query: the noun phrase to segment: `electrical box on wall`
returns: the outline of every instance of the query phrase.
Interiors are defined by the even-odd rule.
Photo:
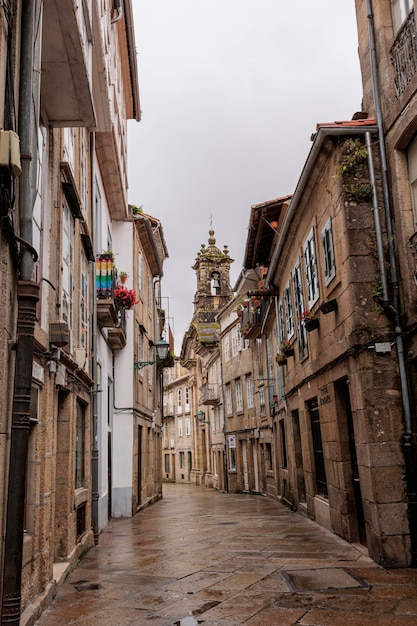
[[[14,176],[19,176],[22,170],[20,156],[20,145],[19,136],[13,131],[0,130],[0,167],[5,167],[10,168],[11,172]]]

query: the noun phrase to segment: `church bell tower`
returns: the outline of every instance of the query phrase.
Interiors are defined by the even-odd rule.
[[[234,260],[230,258],[227,244],[224,246],[223,253],[216,245],[216,240],[214,236],[214,230],[210,230],[209,233],[208,245],[202,244],[196,258],[195,263],[192,267],[196,273],[197,283],[197,289],[194,300],[194,309],[193,322],[198,324],[203,331],[202,325],[213,325],[215,320],[215,316],[218,312],[233,296],[233,292],[230,283],[230,267]],[[207,336],[212,335],[208,326],[206,329]]]

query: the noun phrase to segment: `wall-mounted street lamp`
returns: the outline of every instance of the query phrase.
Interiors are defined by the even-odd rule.
[[[150,365],[157,363],[161,363],[166,360],[169,350],[169,343],[167,342],[161,337],[161,339],[157,341],[155,345],[156,353],[156,360],[150,361],[140,361],[134,363],[134,368],[138,370]]]
[[[205,421],[205,413],[201,410],[199,410],[196,415],[195,417],[197,418],[198,422],[202,423],[203,424],[210,424],[210,421]]]

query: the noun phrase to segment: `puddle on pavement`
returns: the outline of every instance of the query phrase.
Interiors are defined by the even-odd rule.
[[[195,619],[192,617],[187,617],[175,622],[174,621],[174,626],[195,626],[199,624],[199,622]]]

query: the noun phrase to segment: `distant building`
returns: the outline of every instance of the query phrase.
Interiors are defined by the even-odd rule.
[[[195,426],[192,412],[193,404],[193,390],[190,385],[190,376],[189,371],[182,367],[178,359],[176,359],[173,368],[164,370],[164,394],[162,440],[162,477],[165,482],[191,482],[191,472],[193,465],[193,434]]]
[[[214,230],[209,231],[208,246],[202,244],[193,267],[197,280],[197,288],[194,300],[194,312],[189,328],[183,338],[180,359],[181,363],[190,373],[190,386],[192,401],[193,433],[193,444],[191,482],[211,486],[215,485],[224,487],[225,477],[223,472],[224,462],[224,428],[221,397],[219,361],[218,357],[220,334],[220,327],[217,317],[218,312],[234,297],[230,284],[230,266],[232,262],[227,246],[221,251],[216,245]],[[213,445],[215,450],[214,459],[212,453]]]

